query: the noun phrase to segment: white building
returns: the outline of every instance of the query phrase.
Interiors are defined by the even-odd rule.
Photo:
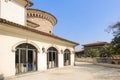
[[[56,18],[51,14],[40,10],[34,9],[32,9],[28,8],[34,4],[27,0],[0,0],[0,74],[1,74],[5,77],[13,76],[31,72],[37,71],[41,71],[49,69],[58,67],[58,68],[70,65],[71,66],[75,65],[74,64],[74,47],[80,44],[64,39],[59,37],[53,34],[53,28],[54,26],[57,22]]]

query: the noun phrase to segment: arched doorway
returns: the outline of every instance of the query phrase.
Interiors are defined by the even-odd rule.
[[[25,43],[18,45],[16,48],[15,56],[15,60],[16,74],[27,73],[25,72],[36,71],[37,69],[37,50],[33,45],[26,43]]]
[[[64,52],[64,66],[66,66],[70,65],[70,52],[67,48]]]
[[[58,52],[56,48],[52,47],[50,47],[47,51],[47,68],[49,69],[53,68],[58,67]]]

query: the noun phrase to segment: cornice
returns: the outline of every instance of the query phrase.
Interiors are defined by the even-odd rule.
[[[41,31],[30,28],[26,26],[21,25],[7,20],[5,19],[0,18],[0,24],[3,24],[12,25],[10,26],[15,27],[26,30],[39,34],[50,37],[56,39],[70,43],[75,45],[76,46],[80,44],[75,42],[74,42],[60,37],[46,33]]]
[[[6,2],[12,1],[16,1],[17,2],[25,5],[25,7],[29,7],[33,5],[33,3],[28,0],[3,0]],[[0,1],[1,1],[2,0],[0,0]]]
[[[27,11],[27,15],[28,19],[30,17],[35,17],[45,19],[50,22],[53,26],[57,24],[57,19],[55,18],[56,17],[51,14],[47,12],[41,10],[28,8]]]
[[[33,5],[34,4],[30,1],[28,0],[24,0],[27,2],[26,6],[30,6],[29,7]]]

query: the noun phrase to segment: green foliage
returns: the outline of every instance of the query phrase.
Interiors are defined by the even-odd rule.
[[[113,34],[115,37],[120,36],[120,22],[115,23],[117,24],[112,25],[108,28],[110,28],[111,31],[112,29]]]
[[[85,58],[90,57],[86,54],[84,54],[83,57]]]
[[[116,37],[115,36],[111,43],[115,52],[115,54],[120,54],[120,36]]]
[[[91,49],[88,51],[88,55],[89,53],[90,57],[94,58],[92,57],[99,57],[99,53],[100,54],[98,49]]]
[[[115,52],[115,54],[120,54],[120,22],[117,22],[117,23],[109,27],[112,29],[113,33],[113,34],[115,37],[113,39],[111,43],[113,48]]]
[[[105,45],[100,51],[100,57],[108,57],[112,56],[115,52],[112,46],[113,45]]]

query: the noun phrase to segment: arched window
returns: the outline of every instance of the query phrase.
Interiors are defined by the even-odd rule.
[[[50,47],[47,51],[47,67],[48,69],[58,67],[58,52],[56,48],[52,47]]]
[[[70,52],[67,48],[64,52],[64,66],[70,65]]]
[[[37,51],[36,47],[33,46],[33,45],[26,43],[22,43],[24,44],[21,44],[16,47],[15,60],[16,74],[24,73],[32,71],[36,71],[37,69]]]

